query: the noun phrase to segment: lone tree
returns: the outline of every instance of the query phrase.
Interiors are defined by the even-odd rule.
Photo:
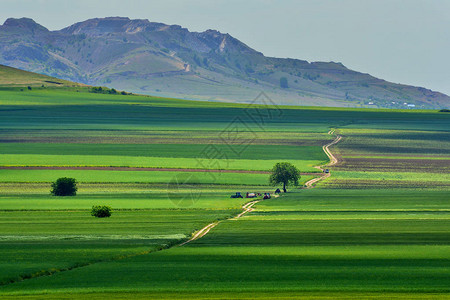
[[[275,165],[272,169],[270,177],[270,182],[273,186],[283,183],[283,190],[286,194],[286,186],[291,183],[296,186],[298,185],[298,181],[300,177],[300,171],[293,165],[287,162],[280,162]]]
[[[51,194],[55,196],[74,196],[76,195],[77,187],[77,183],[76,179],[72,178],[63,177],[58,179],[54,182],[53,182],[51,186],[52,186]]]

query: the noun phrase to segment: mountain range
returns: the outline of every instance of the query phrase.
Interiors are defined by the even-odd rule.
[[[178,25],[169,25],[142,20],[132,20],[121,16],[86,20],[57,31],[51,31],[29,18],[9,19],[0,27],[0,64],[91,85],[105,86],[136,93],[200,100],[238,102],[253,102],[255,97],[262,91],[276,104],[358,107],[411,108],[445,108],[450,106],[450,96],[424,88],[392,83],[369,75],[348,69],[342,63],[330,62],[309,62],[297,59],[267,57],[230,35],[214,30],[192,32]]]

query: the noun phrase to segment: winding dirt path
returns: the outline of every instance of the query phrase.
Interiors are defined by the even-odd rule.
[[[206,235],[209,231],[223,221],[216,221],[214,222],[209,224],[200,230],[194,233],[194,235],[188,240],[184,242],[177,246],[182,246],[196,240],[201,238]],[[245,210],[235,217],[227,219],[225,220],[235,220],[240,218],[247,213],[248,213],[254,210],[253,206],[263,200],[257,200],[246,203],[242,207],[243,210]]]
[[[254,210],[253,206],[263,200],[257,200],[249,202],[242,207],[244,211],[242,212],[234,218],[232,219],[238,219],[240,218],[247,213],[252,212]]]
[[[178,246],[182,246],[193,241],[198,239],[206,235],[209,231],[220,223],[220,221],[216,221],[210,224],[209,224],[200,230],[195,233],[194,234],[190,239],[178,245]]]
[[[324,165],[315,167],[323,172],[326,167],[329,167],[334,165],[338,163],[338,159],[330,152],[329,147],[330,147],[338,143],[342,138],[342,136],[338,135],[337,135],[335,139],[331,142],[329,144],[325,145],[322,147],[324,152],[328,157],[330,161],[330,162]],[[323,173],[323,175],[319,177],[312,179],[305,183],[306,188],[313,188],[316,183],[327,178],[331,176],[331,173]],[[328,132],[328,134],[333,135],[335,130],[333,129]]]
[[[42,271],[33,274],[28,278],[24,278],[13,280],[9,282],[1,284],[0,285],[1,286],[9,285],[18,282],[44,276],[51,276],[56,273],[67,272],[76,269],[85,267],[96,263],[110,261],[117,261],[132,257],[144,255],[154,252],[160,251],[174,247],[174,246],[168,246],[157,250],[151,250],[129,255],[121,256],[99,261],[87,263],[63,269],[55,270],[54,269]],[[335,165],[339,160],[329,151],[329,147],[335,145],[341,140],[342,136],[338,135],[332,142],[324,146],[323,145],[323,150],[330,160],[328,164],[316,167],[317,168],[322,171],[324,167]],[[182,246],[205,236],[212,229],[223,221],[216,221],[209,224],[193,234],[193,236],[188,240],[176,246]],[[225,220],[236,220],[248,213],[254,211],[253,206],[263,200],[261,199],[245,203],[242,207],[243,211],[236,216]],[[313,188],[315,183],[329,177],[331,173],[324,173],[322,176],[308,181],[305,185],[309,188]],[[327,133],[331,135],[334,134],[335,130],[333,129]],[[0,169],[13,168],[15,167],[0,167]],[[311,174],[315,175],[317,173],[300,173],[303,174]],[[180,170],[187,170],[185,169],[177,169]],[[251,173],[256,171],[250,171]],[[217,170],[220,171],[224,170]]]
[[[330,152],[329,147],[330,147],[338,143],[343,138],[338,134],[333,141],[328,144],[323,146],[322,148],[325,153],[329,158],[330,162],[324,165],[315,167],[323,172],[325,167],[333,166],[338,163],[338,159]],[[182,246],[196,240],[201,238],[207,234],[213,228],[223,221],[216,221],[210,224],[209,224],[200,230],[194,233],[194,235],[188,240],[178,246]],[[250,212],[254,211],[253,206],[263,200],[254,200],[243,205],[242,207],[243,211],[235,217],[227,219],[225,220],[236,220],[240,218],[244,215]],[[307,188],[314,188],[314,184],[321,180],[322,180],[331,176],[331,173],[323,173],[323,175],[319,177],[312,179],[305,183]],[[335,131],[334,128],[327,133],[333,135]],[[311,173],[315,175],[317,173]],[[305,174],[310,174],[309,172]]]

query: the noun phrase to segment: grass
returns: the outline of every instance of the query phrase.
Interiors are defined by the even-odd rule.
[[[212,192],[202,188],[183,191],[175,191],[166,188],[160,192],[149,189],[143,192],[127,193],[110,193],[84,194],[80,193],[75,197],[58,197],[50,196],[48,190],[46,194],[20,194],[4,195],[0,196],[0,210],[70,210],[74,209],[79,210],[88,210],[94,205],[109,205],[116,209],[140,210],[159,209],[229,209],[239,209],[245,200],[239,199],[232,200],[228,197],[236,191],[234,190],[229,190],[218,192]],[[250,189],[253,191],[259,189]]]
[[[202,227],[203,223],[228,216],[233,210],[195,211],[156,210],[158,211],[113,211],[113,217],[106,219],[98,219],[91,217],[89,211],[79,211],[0,212],[0,247],[2,254],[0,261],[0,283],[3,283],[49,270],[61,270],[101,261],[108,261],[132,255],[150,252],[187,238],[194,231]],[[173,220],[167,223],[167,219]]]
[[[40,74],[25,71],[1,65],[0,66],[0,87],[12,87],[19,86],[23,87],[30,86],[34,87],[43,85],[52,87],[59,86],[82,86],[79,84],[75,83]]]
[[[383,212],[390,211],[429,211],[450,210],[450,204],[447,199],[448,190],[435,190],[431,189],[423,190],[417,189],[413,190],[409,189],[378,189],[374,190],[360,189],[343,190],[325,189],[316,188],[300,191],[290,194],[281,201],[276,198],[270,201],[265,201],[258,204],[258,211],[303,211],[308,212],[325,211],[323,212],[332,211],[343,212],[352,211],[356,212],[361,211],[374,212],[379,211]]]
[[[5,147],[0,150],[0,154],[37,154],[60,155],[94,155],[100,153],[104,156],[112,155],[114,156],[163,157],[168,158],[172,157],[177,158],[181,157],[186,158],[210,158],[209,152],[214,151],[215,158],[226,159],[249,159],[253,160],[266,159],[272,160],[277,159],[298,159],[298,157],[306,157],[310,160],[325,160],[326,156],[321,149],[321,147],[305,146],[301,147],[273,145],[245,145],[245,148],[239,145],[235,148],[231,145],[205,145],[189,144],[186,140],[186,144],[79,144],[52,144],[30,143],[25,144],[17,143],[8,143],[8,147]]]
[[[448,292],[449,264],[448,247],[443,230],[449,219],[436,222],[409,220],[387,222],[380,219],[381,227],[394,229],[392,233],[387,233],[372,221],[324,220],[298,222],[290,220],[278,221],[255,220],[250,216],[241,221],[226,221],[215,228],[211,234],[187,246],[170,250],[109,263],[101,263],[72,271],[21,283],[14,287],[10,286],[4,290],[19,290],[23,293],[38,293],[46,291],[49,286],[55,293],[118,292],[146,291],[156,293],[176,290],[185,293],[211,292],[220,293],[250,291],[258,293],[265,292],[293,292],[301,293],[306,291],[349,292],[424,292],[443,293]],[[115,271],[121,274],[121,282],[113,281]],[[80,284],[80,278],[90,279]],[[408,234],[415,238],[408,238]]]
[[[50,293],[49,297],[57,297],[61,292],[81,296],[95,291],[99,295],[127,293],[131,295],[158,295],[170,297],[170,292],[175,289],[187,297],[203,293],[227,296],[245,292],[263,296],[276,292],[294,298],[301,294],[346,296],[375,292],[379,295],[390,295],[395,291],[400,298],[410,295],[444,295],[448,293],[449,263],[449,235],[446,229],[450,224],[450,213],[447,201],[443,197],[447,191],[431,190],[421,193],[398,189],[391,191],[350,190],[340,191],[314,189],[297,191],[282,197],[260,202],[256,211],[240,220],[223,221],[206,236],[186,246],[151,254],[94,264],[67,272],[57,273],[50,277],[42,277],[4,287],[2,292],[22,295],[31,294]],[[69,236],[77,231],[86,234],[95,228],[89,222],[75,231],[67,220],[58,232],[52,229],[54,235]],[[27,235],[44,231],[38,226],[32,226],[34,230],[24,229]],[[117,273],[121,273],[121,281],[114,280]],[[12,219],[21,220],[24,216],[18,215]],[[14,222],[8,221],[10,227],[16,226]],[[97,243],[106,237],[96,238]],[[117,232],[120,237],[121,231],[119,226]],[[124,212],[132,216],[135,212]]]
[[[177,182],[183,182],[183,184],[212,184],[235,185],[241,185],[244,183],[247,185],[257,185],[266,186],[268,183],[268,174],[223,173],[209,172],[193,172],[161,171],[157,172],[151,171],[113,171],[91,170],[0,170],[0,182],[52,182],[61,177],[67,177],[76,178],[78,182],[88,183],[105,182],[110,183],[114,182],[121,183],[164,183],[174,185],[174,189],[179,185]],[[312,176],[302,176],[301,184]]]
[[[337,171],[333,173],[337,179],[368,179],[389,180],[393,180],[422,181],[440,181],[449,182],[450,178],[450,174],[444,173],[430,173],[408,172],[381,172],[347,171],[343,172],[341,171]]]
[[[227,298],[250,299],[273,299],[273,292],[268,291],[260,292],[253,291],[231,292],[212,292],[208,293],[202,292],[193,292],[180,294],[175,292],[145,292],[136,291],[132,292],[118,292],[110,293],[106,292],[100,293],[67,293],[45,294],[45,299],[73,299],[73,297],[95,299],[102,299],[106,298],[113,299],[122,299],[126,298],[141,299],[147,299],[151,298],[160,299],[220,299]],[[299,295],[303,299],[369,299],[440,299],[446,297],[446,293],[421,293],[417,292],[413,293],[399,292],[307,292],[277,291],[277,299],[298,299]],[[43,295],[22,295],[19,296],[23,299],[41,299]],[[17,296],[3,296],[3,299],[16,299]]]
[[[377,129],[346,128],[338,130],[344,135],[344,140],[333,149],[344,162],[338,165],[333,173],[333,178],[327,182],[321,183],[326,187],[350,189],[351,188],[364,188],[379,189],[380,187],[389,188],[441,188],[448,189],[450,181],[447,172],[449,165],[450,136],[447,131],[439,131],[440,126],[436,124],[435,130],[418,130],[413,127],[409,130]]]
[[[327,161],[321,147],[334,138],[326,133],[333,127],[345,138],[330,150],[337,155],[342,164],[331,168],[331,176],[313,189],[290,189],[288,194],[257,203],[255,211],[237,220],[225,220],[241,211],[240,206],[250,199],[229,199],[234,192],[272,192],[267,174],[160,171],[72,170],[0,170],[0,282],[15,281],[0,287],[0,297],[44,298],[243,298],[304,298],[308,299],[361,298],[390,298],[420,299],[448,297],[450,273],[449,241],[450,207],[448,200],[448,176],[443,170],[448,159],[450,116],[431,111],[420,111],[295,107],[272,107],[188,101],[155,97],[91,94],[84,87],[23,90],[16,87],[2,87],[0,91],[0,166],[107,166],[268,170],[278,161],[291,161],[303,172],[317,171],[313,166]],[[62,176],[75,177],[80,183],[77,197],[51,197],[49,183]],[[152,252],[186,239],[193,232],[218,219],[223,220],[204,237],[185,246]],[[111,218],[100,220],[89,216],[90,206],[100,204],[111,205],[114,210]],[[301,184],[313,177],[302,176]],[[204,165],[200,167],[196,158],[202,158]],[[215,156],[203,150],[217,150]],[[414,162],[407,165],[403,158]]]
[[[270,160],[264,159],[217,159],[199,158],[171,157],[153,157],[131,156],[101,155],[58,155],[36,154],[4,154],[0,156],[0,166],[19,166],[74,167],[84,166],[95,167],[112,167],[164,168],[211,169],[238,170],[246,170],[267,171],[271,169],[279,160],[274,159]],[[314,166],[319,165],[325,161],[321,160],[292,160],[288,160],[303,172],[319,172]]]

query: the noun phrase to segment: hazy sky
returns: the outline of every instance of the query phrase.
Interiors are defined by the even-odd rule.
[[[51,30],[59,29],[88,18],[112,16],[122,16],[172,24],[178,24],[193,31],[203,31],[207,29],[215,29],[232,35],[267,56],[288,57],[314,61],[330,61],[341,62],[349,68],[376,76],[393,82],[417,85],[450,94],[450,0],[268,0],[163,0],[159,1],[141,0],[0,0],[0,22],[2,23],[9,17],[29,17]]]

